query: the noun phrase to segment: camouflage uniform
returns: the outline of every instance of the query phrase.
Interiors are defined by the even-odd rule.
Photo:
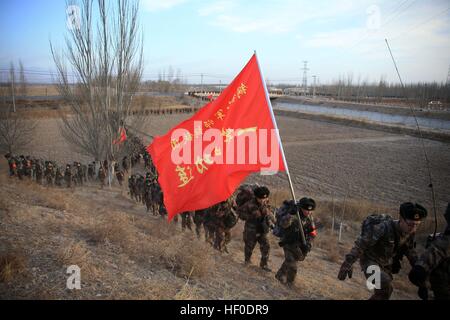
[[[415,234],[403,235],[400,229],[398,220],[386,220],[374,226],[372,231],[359,236],[355,242],[355,244],[350,253],[346,255],[345,263],[352,265],[359,258],[361,268],[367,278],[373,274],[366,272],[368,267],[372,265],[380,266],[381,274],[380,289],[374,289],[374,293],[370,299],[377,300],[389,299],[393,291],[392,282],[393,278],[392,274],[398,272],[398,270],[393,270],[394,265],[399,263],[403,255],[407,257],[412,267],[417,259],[417,254],[414,248],[415,246],[414,240]]]
[[[419,287],[418,295],[424,300],[428,299],[427,281],[429,283],[434,294],[434,299],[439,300],[450,300],[450,203],[448,203],[444,216],[447,222],[447,226],[444,233],[430,236],[427,242],[426,251],[422,254],[409,274],[409,278],[411,282]]]
[[[122,161],[122,166],[124,170],[124,171],[128,173],[128,169],[129,165],[127,157],[125,156]]]
[[[241,219],[245,221],[243,237],[245,245],[244,251],[245,255],[245,262],[246,264],[250,263],[251,256],[256,243],[259,243],[260,247],[261,255],[260,267],[267,268],[270,249],[270,245],[268,240],[269,226],[275,222],[273,215],[267,205],[261,205],[256,199],[252,199],[238,208],[238,214]]]
[[[123,181],[124,177],[124,173],[120,170],[117,170],[116,173],[116,177],[118,181],[120,186],[122,186]]]
[[[192,231],[192,216],[191,218],[192,213],[189,211],[181,213],[181,217],[182,221],[181,226],[182,224],[182,231],[183,231],[187,228]]]
[[[203,221],[205,232],[205,241],[211,244],[212,246],[214,243],[215,223],[215,214],[217,210],[217,205],[216,205],[206,209],[206,210]]]
[[[42,184],[43,170],[43,169],[42,165],[40,161],[37,161],[35,165],[35,177],[36,181],[38,184]]]
[[[201,230],[204,223],[204,216],[206,212],[206,210],[202,209],[204,210],[197,210],[194,212],[193,221],[195,225],[195,229],[198,239],[200,239],[201,234]]]
[[[154,180],[151,186],[151,192],[152,206],[152,210],[154,215],[157,215],[159,211],[159,207],[162,202],[163,204],[163,197],[159,183],[155,180]]]
[[[105,185],[106,174],[104,169],[101,165],[98,172],[98,178],[100,181],[102,189]]]
[[[52,185],[53,183],[53,177],[54,173],[53,170],[53,166],[52,162],[48,161],[46,165],[45,171],[45,175],[47,182],[48,185]]]
[[[420,257],[417,262],[415,267],[420,266],[428,276],[428,280],[436,300],[450,300],[450,232],[443,234],[438,234],[427,249]]]
[[[94,163],[90,163],[88,166],[88,178],[91,182],[92,181],[95,179],[95,161]]]
[[[233,211],[233,208],[231,200],[227,200],[220,203],[217,207],[215,214],[215,231],[214,248],[222,252],[223,251],[228,253],[227,245],[231,240],[231,229],[236,223],[237,219]]]
[[[55,184],[58,186],[62,186],[62,181],[64,177],[64,176],[60,168],[61,167],[57,167],[55,177]]]
[[[13,157],[9,157],[11,158],[8,158],[9,171],[10,176],[12,176],[16,175],[17,171],[16,168],[17,170],[17,165],[15,159]]]
[[[65,170],[64,177],[65,180],[68,188],[72,187],[71,186],[72,178],[72,171],[70,165],[67,165]]]
[[[280,246],[283,248],[285,259],[282,264],[275,277],[281,282],[290,285],[294,282],[297,272],[297,262],[305,259],[307,252],[305,252],[301,249],[300,230],[300,224],[297,215],[287,214],[281,220],[279,224],[283,229],[283,235],[280,242]],[[300,210],[299,214],[302,221],[303,228],[308,248],[308,251],[311,247],[311,243],[316,235],[316,230],[312,216],[304,216],[301,210]]]

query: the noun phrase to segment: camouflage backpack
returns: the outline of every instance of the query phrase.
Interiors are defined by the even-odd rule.
[[[282,238],[284,234],[284,230],[281,226],[280,224],[282,220],[286,215],[291,214],[295,214],[296,209],[296,205],[294,200],[284,200],[282,206],[276,210],[276,221],[275,226],[273,230],[273,235],[277,237]]]
[[[254,198],[254,193],[252,187],[249,185],[244,185],[239,188],[239,192],[237,193],[236,198],[235,200],[238,207],[242,206],[242,205],[251,200]]]
[[[367,235],[372,233],[375,226],[381,224],[379,223],[389,222],[390,225],[392,225],[394,221],[392,217],[386,214],[372,214],[367,217],[366,217],[362,223],[361,232],[361,236]],[[395,239],[395,247],[399,246],[398,245],[398,239]]]

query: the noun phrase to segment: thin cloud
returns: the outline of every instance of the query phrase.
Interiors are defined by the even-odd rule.
[[[291,1],[278,2],[270,1],[254,3],[235,1],[219,1],[199,10],[199,15],[208,19],[209,24],[223,29],[228,31],[241,33],[256,32],[282,33],[293,32],[304,23],[314,21],[332,21],[337,17],[345,14],[350,18],[356,13],[364,13],[368,5],[369,1],[354,2],[349,0],[336,2],[337,1],[322,1],[319,3],[312,3],[309,1]]]
[[[170,9],[174,7],[184,3],[188,1],[186,0],[141,0],[141,5],[143,9],[147,11],[152,12],[160,11]]]

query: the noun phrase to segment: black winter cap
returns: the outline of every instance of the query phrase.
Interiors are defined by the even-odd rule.
[[[301,208],[305,210],[309,210],[310,211],[315,210],[316,205],[315,201],[311,198],[304,197],[298,201],[298,205],[300,209]]]
[[[404,218],[405,219],[417,221],[424,219],[427,215],[427,211],[424,207],[419,204],[416,203],[414,204],[410,202],[407,202],[400,205],[400,216]]]
[[[269,198],[268,197],[270,193],[270,192],[268,188],[264,186],[259,187],[255,188],[254,193],[255,197],[261,199]]]

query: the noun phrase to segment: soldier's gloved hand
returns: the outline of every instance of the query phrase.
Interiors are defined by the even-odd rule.
[[[305,246],[302,246],[302,251],[305,256],[311,251],[311,247],[312,247],[311,243],[307,242]]]
[[[401,264],[400,260],[396,259],[394,259],[391,267],[392,274],[398,274],[401,268]]]
[[[338,274],[338,279],[342,281],[343,281],[346,279],[347,275],[350,280],[352,277],[352,273],[353,269],[352,264],[346,261],[344,261],[341,266],[340,270]]]
[[[415,265],[410,272],[408,276],[408,277],[411,282],[412,283],[417,286],[421,286],[425,282],[426,278],[427,275],[425,270],[422,266],[416,265]]]
[[[420,288],[419,286],[418,292],[418,296],[423,300],[428,300],[428,290],[425,286],[421,286]]]

